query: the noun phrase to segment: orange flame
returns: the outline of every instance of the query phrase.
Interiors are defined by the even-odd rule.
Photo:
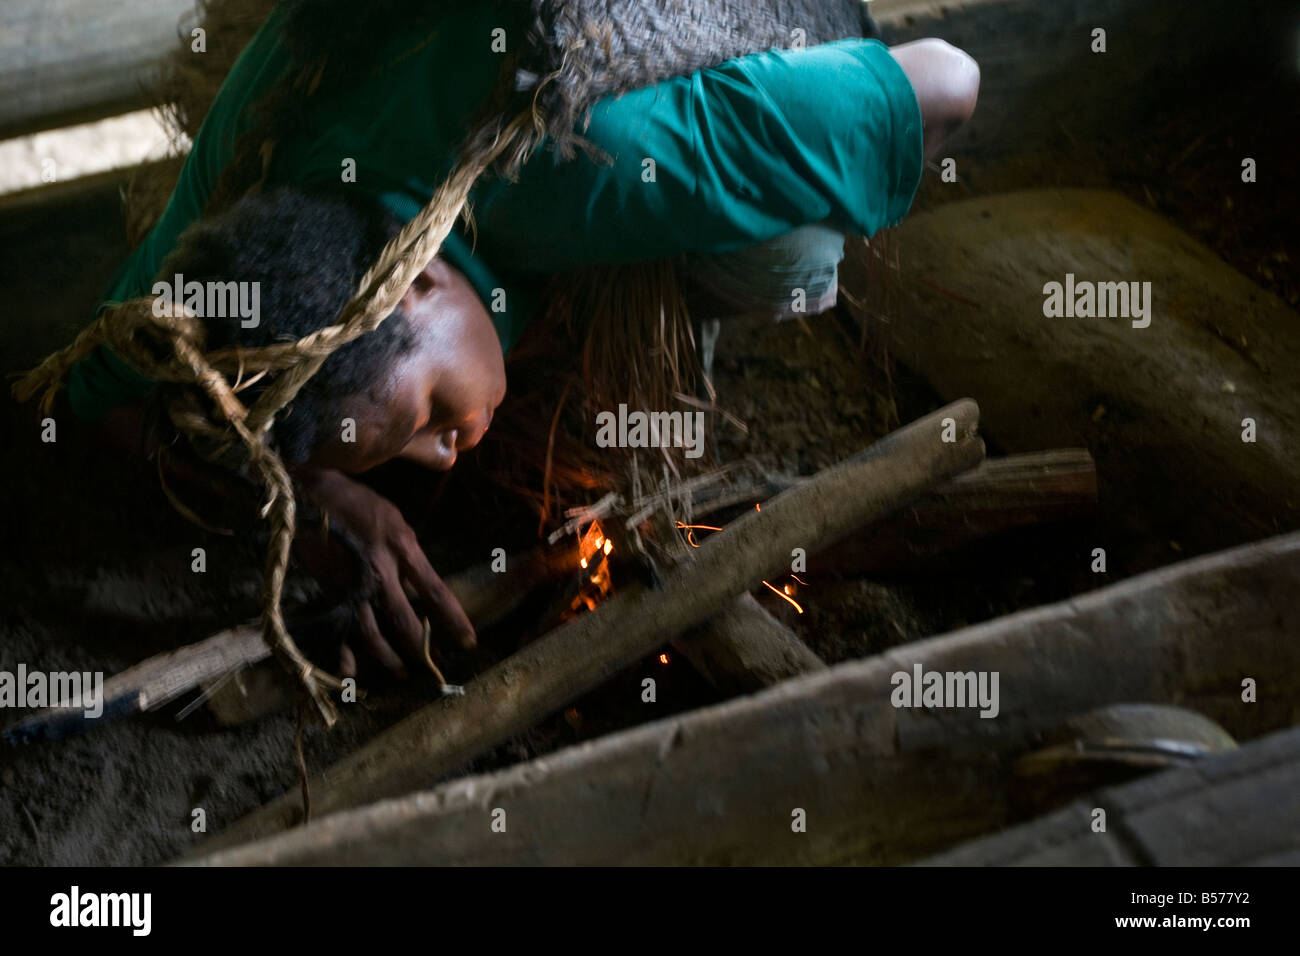
[[[571,610],[587,609],[594,610],[596,606],[613,588],[607,560],[613,549],[613,541],[605,536],[599,521],[594,521],[580,539],[578,566],[583,573],[581,590],[571,605]]]

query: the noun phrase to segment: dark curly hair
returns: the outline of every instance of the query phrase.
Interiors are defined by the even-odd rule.
[[[244,328],[239,317],[205,317],[209,350],[241,345],[255,347],[294,341],[333,322],[354,293],[361,278],[400,226],[377,202],[349,193],[345,188],[309,189],[284,186],[246,196],[223,212],[189,226],[161,267],[156,281],[171,282],[176,274],[183,274],[185,282],[258,282],[260,321],[254,328]],[[412,324],[399,308],[378,327],[334,352],[278,418],[273,433],[281,457],[289,466],[304,463],[324,437],[323,423],[341,419],[340,405],[350,396],[364,395],[376,402],[384,399],[377,392],[385,369],[413,348],[416,340]],[[265,381],[240,393],[247,405],[258,394]]]

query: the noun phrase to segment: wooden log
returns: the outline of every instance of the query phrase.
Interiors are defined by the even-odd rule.
[[[823,864],[908,862],[1015,822],[1006,765],[1073,715],[1124,702],[1175,703],[1213,718],[1239,739],[1292,724],[1300,692],[1300,598],[1300,537],[1297,533],[1172,566],[1091,593],[844,664],[749,696],[582,744],[495,774],[452,781],[434,789],[315,820],[305,827],[219,853],[206,846],[199,862],[216,865],[282,864]],[[895,675],[919,668],[942,672],[998,671],[999,714],[985,720],[976,708],[895,708]],[[1254,676],[1261,691],[1256,703],[1242,703],[1242,677]],[[492,832],[493,810],[507,813],[506,832]],[[791,829],[796,809],[806,814],[806,833]],[[407,747],[395,749],[395,760],[413,759]],[[1194,817],[1184,823],[1202,845]],[[335,769],[351,776],[356,764]]]
[[[794,546],[813,552],[901,506],[933,486],[977,465],[983,455],[983,442],[977,437],[978,406],[961,400],[886,437],[859,456],[822,472],[817,478],[772,499],[764,510],[750,512],[709,538],[684,561],[665,574],[661,589],[630,586],[596,609],[559,628],[470,682],[463,697],[443,699],[404,720],[313,780],[313,810],[326,814],[426,786],[513,734],[518,733],[708,616],[787,564]],[[295,825],[301,815],[296,793],[284,796],[249,815],[214,840],[213,846],[232,845]]]
[[[1090,454],[1084,449],[1060,449],[987,461],[923,496],[910,505],[872,525],[870,535],[854,535],[815,556],[817,568],[832,567],[838,575],[914,566],[978,538],[1024,526],[1059,520],[1092,511],[1096,501],[1096,471]],[[804,642],[747,594],[672,643],[711,684],[728,695],[750,693],[799,675],[824,669],[826,665]],[[807,479],[796,479],[717,491],[696,507],[696,515],[770,496]]]
[[[985,460],[979,466],[921,496],[905,510],[911,528],[953,530],[969,524],[968,511],[1007,513],[1006,526],[1055,520],[1092,510],[1097,498],[1096,468],[1091,453],[1085,448],[1058,448]],[[756,480],[712,488],[691,497],[694,516],[706,516],[738,505],[748,506],[800,484],[808,478],[769,475]],[[894,519],[890,518],[876,524],[877,531]]]
[[[1110,567],[1127,573],[1163,564],[1176,555],[1171,540],[1186,553],[1198,553],[1300,527],[1300,461],[1293,451],[1300,440],[1300,399],[1293,371],[1300,366],[1300,317],[1283,302],[1219,260],[1212,251],[1150,211],[1111,191],[1045,188],[952,203],[910,219],[899,230],[910,252],[903,264],[902,286],[908,321],[891,324],[897,358],[924,376],[941,395],[975,395],[985,411],[991,438],[1010,452],[1070,443],[1089,447],[1096,456],[1108,511]],[[1135,282],[1146,304],[1148,318],[1075,316],[1086,283],[1118,282],[1128,298]],[[1067,281],[1078,289],[1065,316],[1047,317],[1045,285],[1058,282],[1063,296]],[[1109,313],[1112,295],[1101,293]]]
[[[935,557],[1004,532],[1086,516],[1095,512],[1097,500],[1097,473],[1091,454],[1085,449],[1059,449],[988,460],[975,469],[938,488],[873,527],[871,534],[847,539],[820,556],[818,566],[831,565],[841,574],[862,574],[883,570],[899,570],[928,566]]]
[[[731,695],[750,693],[800,675],[826,669],[826,664],[793,632],[764,609],[750,594],[746,593],[725,609],[673,641],[674,645],[708,681],[720,690]]]
[[[490,561],[447,578],[448,586],[475,627],[483,630],[499,622],[515,611],[538,586],[576,572],[576,546],[538,547],[524,554],[507,556],[506,571],[495,572]]]

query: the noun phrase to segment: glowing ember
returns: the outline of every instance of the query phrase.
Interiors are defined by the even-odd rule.
[[[660,663],[665,665],[669,663],[669,656],[665,653],[661,653],[659,656]]]

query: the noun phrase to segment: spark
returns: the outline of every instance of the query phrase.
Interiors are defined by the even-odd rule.
[[[800,614],[804,613],[803,609],[800,604],[767,581],[765,579],[762,583],[780,597],[794,607]]]
[[[675,523],[678,530],[687,530],[687,540],[691,547],[696,548],[700,547],[696,542],[693,535],[693,530],[703,530],[718,531],[722,530],[719,526],[714,526],[692,524],[688,525],[679,520]]]

